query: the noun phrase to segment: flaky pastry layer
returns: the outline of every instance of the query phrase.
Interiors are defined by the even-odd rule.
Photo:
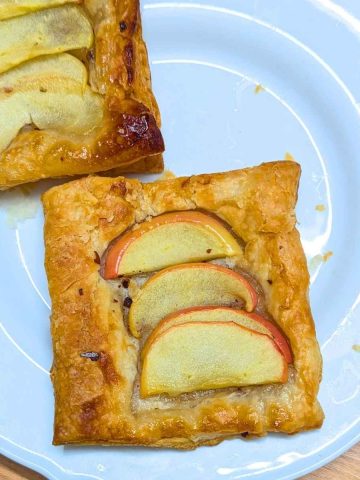
[[[54,353],[52,376],[56,400],[54,443],[145,445],[159,447],[189,448],[217,443],[223,439],[245,433],[263,435],[269,432],[293,433],[322,425],[323,414],[316,397],[321,376],[321,359],[308,300],[309,277],[303,251],[295,224],[295,208],[300,168],[295,162],[266,163],[258,167],[224,173],[179,178],[142,185],[138,180],[89,177],[54,188],[44,194],[46,266],[52,303],[51,325]],[[98,256],[102,254],[110,241],[135,223],[167,211],[204,209],[214,213],[226,221],[243,241],[242,254],[234,259],[236,266],[252,274],[263,290],[267,309],[289,339],[294,357],[288,383],[195,393],[174,399],[160,396],[144,401],[138,396],[138,371],[139,343],[127,331],[118,294],[121,281],[105,281],[99,274]],[[99,352],[98,362],[81,357],[80,352]]]
[[[163,163],[160,154],[165,149],[160,130],[160,113],[151,88],[151,80],[146,47],[142,37],[139,0],[84,0],[82,3],[91,20],[95,35],[95,44],[87,56],[91,88],[104,96],[105,111],[102,125],[87,136],[64,134],[50,130],[33,130],[20,132],[7,149],[0,153],[0,190],[21,184],[46,178],[93,173],[117,168],[123,172],[158,172],[163,170]]]

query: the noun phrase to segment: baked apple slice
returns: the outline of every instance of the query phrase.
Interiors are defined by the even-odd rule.
[[[239,244],[223,223],[214,216],[198,211],[180,211],[165,214],[154,217],[122,235],[111,243],[104,257],[103,275],[105,279],[115,278],[120,275],[128,275],[159,270],[165,267],[172,265],[233,256],[241,252]]]
[[[100,125],[103,117],[103,101],[101,96],[93,92],[87,84],[87,72],[82,62],[68,54],[52,55],[27,62],[5,73],[0,76],[0,151],[6,148],[16,136],[22,127],[31,124],[40,129],[55,129],[60,132],[69,132],[75,134],[86,134]]]
[[[37,10],[49,8],[53,7],[67,3],[80,3],[82,0],[1,0],[0,7],[0,20],[17,16],[23,15]]]
[[[62,78],[62,89],[74,93],[83,93],[87,84],[88,78],[88,73],[84,64],[77,58],[67,53],[59,53],[61,54],[48,55],[28,61],[0,75],[0,96],[1,100],[8,98],[15,92],[24,92],[34,90],[42,91],[43,94],[50,90],[54,78],[58,81]]]
[[[292,363],[292,354],[287,340],[278,327],[271,322],[260,315],[233,308],[225,307],[209,306],[207,307],[192,307],[175,312],[164,318],[155,328],[147,340],[146,345],[142,354],[144,356],[151,343],[164,331],[173,326],[189,322],[231,322],[236,323],[251,330],[270,336],[276,344],[288,363]]]
[[[142,330],[151,330],[165,317],[169,314],[188,307],[215,305],[231,305],[238,302],[244,303],[247,311],[251,311],[255,308],[257,301],[257,296],[256,292],[249,282],[240,274],[221,266],[208,263],[195,263],[173,266],[161,271],[150,278],[135,297],[129,311],[129,325],[131,332],[135,337],[139,337]]]
[[[12,68],[17,65],[38,56],[63,52],[75,49],[84,48],[90,48],[93,42],[93,31],[89,20],[82,9],[75,5],[65,5],[57,8],[42,10],[31,14],[0,21],[0,73]]]
[[[151,344],[147,350],[143,360],[140,385],[140,394],[144,397],[164,393],[174,396],[184,393],[193,391],[274,383],[282,383],[286,382],[288,374],[287,362],[273,340],[267,335],[250,330],[234,322],[188,322],[183,324],[175,325],[161,333]]]

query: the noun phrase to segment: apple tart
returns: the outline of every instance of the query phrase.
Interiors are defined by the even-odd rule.
[[[45,178],[92,173],[114,169],[121,172],[158,172],[163,170],[162,154],[164,145],[160,130],[160,114],[152,89],[146,47],[142,38],[139,0],[118,1],[112,0],[5,0],[0,4],[0,190]]]
[[[52,374],[55,396],[54,444],[119,444],[190,449],[200,445],[215,445],[225,438],[250,435],[260,436],[270,432],[293,433],[322,426],[323,413],[317,399],[322,363],[308,299],[309,276],[294,214],[300,171],[299,164],[283,161],[230,172],[178,178],[145,184],[126,178],[88,177],[55,187],[44,194],[46,267],[52,304],[51,326],[54,354]]]

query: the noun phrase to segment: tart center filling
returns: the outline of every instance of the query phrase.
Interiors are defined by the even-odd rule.
[[[15,3],[10,1],[0,8],[0,152],[6,149],[24,126],[30,125],[41,130],[49,130],[76,135],[86,135],[101,125],[103,117],[103,97],[92,90],[88,83],[88,73],[86,67],[77,57],[64,52],[71,52],[90,48],[93,43],[93,30],[88,17],[82,7],[63,0],[31,1],[22,0]]]
[[[241,272],[238,266],[241,262],[242,248],[224,223],[213,215],[198,211],[168,213],[155,217],[127,231],[111,243],[103,256],[101,272],[105,279],[113,279],[126,275],[121,284],[126,291],[123,300],[125,320],[132,336],[140,340],[140,360],[139,391],[141,399],[164,394],[173,397],[193,392],[267,384],[284,383],[288,381],[288,365],[292,363],[292,354],[288,341],[281,330],[266,312],[265,300],[261,288],[249,274]]]

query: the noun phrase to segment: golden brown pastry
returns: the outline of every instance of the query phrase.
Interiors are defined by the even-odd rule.
[[[51,326],[54,354],[52,377],[55,393],[55,417],[54,444],[119,444],[190,449],[200,445],[215,445],[224,439],[242,434],[263,435],[269,432],[293,433],[322,426],[323,415],[317,396],[321,374],[321,358],[308,300],[309,277],[305,258],[297,230],[294,210],[300,173],[299,164],[283,161],[230,172],[179,178],[147,184],[124,178],[88,177],[53,188],[44,194],[46,267],[52,304]],[[140,380],[144,350],[144,338],[149,332],[130,334],[134,329],[128,316],[131,299],[136,299],[145,279],[155,272],[117,277],[103,264],[109,256],[108,244],[126,232],[146,229],[159,218],[164,225],[167,212],[189,215],[215,215],[214,219],[224,221],[237,240],[237,246],[229,243],[228,258],[201,263],[207,266],[244,273],[258,293],[258,307],[288,339],[288,371],[285,381],[253,386],[206,389],[178,395],[140,393]],[[250,295],[245,308],[254,309],[254,303]],[[159,291],[160,308],[165,292]],[[179,259],[182,252],[173,253]],[[130,268],[124,264],[118,268]]]
[[[161,153],[165,148],[159,128],[160,124],[159,110],[151,89],[151,81],[146,48],[142,38],[139,0],[84,0],[79,6],[71,2],[38,2],[33,7],[24,2],[23,10],[12,12],[4,5],[3,20],[0,24],[0,31],[13,32],[18,42],[23,23],[36,38],[36,25],[45,25],[52,36],[46,44],[27,52],[22,60],[14,57],[13,67],[9,70],[7,65],[11,65],[11,41],[0,41],[0,49],[6,51],[10,63],[4,64],[5,72],[0,75],[0,116],[7,119],[0,142],[7,147],[0,152],[0,190],[24,183],[46,178],[90,173],[109,170],[143,172],[160,172],[163,168]],[[64,61],[68,58],[68,52],[83,61],[90,76],[74,84],[77,74],[73,67],[66,69],[60,67],[55,80],[48,60],[57,56]],[[64,22],[70,16],[78,17],[73,26],[67,21],[69,31],[83,21],[83,35],[61,39],[61,24],[55,35],[58,17]],[[19,18],[22,22],[18,35],[13,27]],[[65,121],[61,121],[52,114],[55,108]],[[55,4],[61,5],[47,10],[37,10]],[[26,116],[23,111],[24,92],[26,96]],[[93,40],[88,29],[88,23],[94,32]],[[37,72],[42,72],[42,79],[36,79]],[[66,75],[74,76],[71,83]],[[37,57],[43,53],[50,54],[45,57]],[[37,67],[32,70],[33,63],[37,61]],[[77,49],[69,52],[70,47]],[[77,91],[81,86],[82,94]]]

